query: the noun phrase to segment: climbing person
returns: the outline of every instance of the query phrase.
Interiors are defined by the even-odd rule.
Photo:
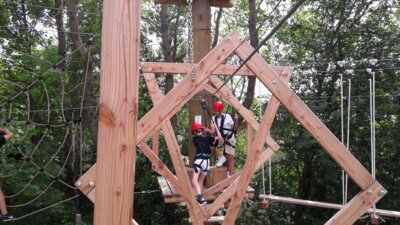
[[[221,144],[224,150],[224,155],[216,146],[215,153],[218,159],[215,166],[220,167],[227,161],[228,167],[228,175],[231,176],[234,174],[234,160],[236,139],[235,134],[237,130],[238,124],[238,120],[239,116],[238,113],[235,113],[234,119],[228,114],[223,113],[224,106],[222,102],[215,102],[213,105],[213,109],[214,115],[212,118],[214,124],[216,124],[217,129],[221,134],[223,141]],[[212,130],[211,133],[215,133]]]
[[[218,131],[216,137],[212,136],[206,134],[205,129],[200,123],[194,123],[191,128],[193,136],[193,143],[196,149],[196,153],[194,159],[194,170],[191,182],[193,187],[194,187],[197,195],[196,196],[197,201],[201,204],[205,204],[206,201],[202,193],[202,187],[206,176],[210,166],[210,161],[211,151],[217,139],[218,140],[222,141],[222,136]]]
[[[5,222],[11,221],[13,220],[13,216],[8,214],[8,213],[5,200],[1,187],[0,188],[0,209],[2,216],[2,221]],[[0,148],[9,140],[12,138],[13,134],[12,132],[4,128],[0,128]]]

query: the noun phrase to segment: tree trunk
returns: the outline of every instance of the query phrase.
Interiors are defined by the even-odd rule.
[[[68,15],[70,23],[71,37],[73,44],[74,50],[78,49],[79,54],[87,66],[86,71],[87,75],[87,79],[86,87],[84,95],[84,100],[83,104],[85,116],[85,120],[81,119],[87,124],[95,149],[97,149],[97,136],[98,130],[97,121],[95,118],[96,112],[94,107],[97,103],[93,95],[93,89],[92,85],[93,75],[93,65],[92,59],[87,49],[83,45],[82,39],[80,35],[79,30],[77,14],[78,10],[76,0],[66,0],[66,4],[68,9]]]
[[[174,53],[172,45],[172,39],[170,38],[170,34],[169,30],[170,20],[168,12],[168,6],[162,3],[160,12],[161,24],[161,31],[162,45],[164,52],[164,61],[167,62],[172,62],[175,60],[174,57]],[[165,94],[166,94],[171,90],[173,89],[174,85],[174,75],[172,74],[167,74],[165,80]],[[172,126],[176,127],[177,123],[177,119],[174,115],[171,119]],[[176,41],[176,36],[175,39]]]
[[[258,34],[256,27],[256,18],[255,20],[256,14],[256,5],[255,0],[249,0],[249,24],[250,42],[251,46],[255,48],[258,47],[259,43],[259,39]],[[254,97],[256,78],[257,77],[252,77],[248,76],[248,82],[245,100],[244,99],[243,106],[250,110]],[[241,123],[242,119],[241,117],[240,121]]]

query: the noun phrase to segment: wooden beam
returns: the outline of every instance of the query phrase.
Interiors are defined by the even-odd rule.
[[[133,211],[135,166],[136,158],[136,143],[138,112],[139,53],[140,43],[140,13],[141,5],[140,0],[122,1],[104,0],[103,8],[102,45],[101,58],[101,74],[99,112],[99,122],[96,179],[96,203],[94,209],[94,225],[131,225]]]
[[[273,195],[261,195],[260,194],[259,199],[266,199],[271,201],[272,202],[278,202],[292,204],[308,206],[315,207],[333,209],[339,210],[343,208],[342,204],[329,203],[317,201],[298,199],[294,198],[277,196]],[[375,210],[371,208],[365,213],[372,214],[376,213],[375,214],[380,216],[391,217],[400,218],[400,212],[398,211],[389,210],[381,209],[377,209],[374,211]]]
[[[371,175],[361,164],[345,147],[336,137],[319,119],[295,93],[281,80],[260,55],[256,54],[246,63],[252,71],[257,73],[260,80],[272,93],[287,109],[312,135],[321,145],[327,152],[346,172],[363,191],[375,182]],[[253,49],[248,43],[244,43],[236,52],[239,57],[244,60],[252,53]]]
[[[210,6],[217,7],[228,8],[233,7],[233,0],[211,0],[207,2],[209,2]],[[155,0],[155,4],[166,4],[183,5],[187,5],[187,1],[185,0]]]
[[[155,73],[178,74],[188,74],[191,68],[191,64],[185,63],[175,63],[153,62],[144,62],[140,65],[142,65],[142,70]],[[221,64],[210,74],[215,75],[226,75],[230,76],[236,71],[239,66],[233,65]],[[246,66],[243,66],[239,71],[233,74],[239,76],[255,76],[253,72]],[[278,74],[281,74],[285,70],[292,70],[292,68],[287,66],[276,66],[272,69]]]

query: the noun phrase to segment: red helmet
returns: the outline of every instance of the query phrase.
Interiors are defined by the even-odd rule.
[[[195,131],[199,129],[203,129],[205,128],[201,125],[203,124],[198,123],[194,123],[192,126],[192,131]]]
[[[216,111],[223,111],[224,106],[222,102],[215,102],[213,105],[213,110]]]

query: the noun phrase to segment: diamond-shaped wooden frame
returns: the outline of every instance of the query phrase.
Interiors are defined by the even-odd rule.
[[[184,198],[193,224],[201,224],[215,213],[224,202],[231,200],[223,225],[234,224],[252,176],[273,154],[279,147],[269,135],[271,125],[280,104],[286,108],[320,144],[326,151],[353,180],[359,187],[361,191],[325,224],[352,224],[372,206],[385,195],[386,191],[332,133],[288,86],[287,82],[292,72],[286,68],[274,70],[266,63],[260,55],[256,54],[246,63],[246,67],[241,70],[255,75],[273,94],[260,124],[256,122],[251,112],[245,109],[229,91],[225,86],[216,95],[233,106],[257,132],[248,149],[246,161],[243,170],[228,178],[205,191],[206,196],[212,194],[225,187],[227,188],[209,207],[204,208],[198,204],[183,162],[178,143],[170,119],[175,114],[197,93],[204,90],[214,94],[215,90],[208,82],[212,83],[219,88],[223,83],[214,74],[228,74],[236,67],[221,64],[231,55],[235,54],[244,61],[252,53],[253,49],[237,31],[233,31],[212,50],[194,67],[195,75],[195,80],[191,79],[191,67],[180,64],[145,63],[141,66],[154,104],[154,107],[138,122],[136,144],[156,168],[159,174],[165,177]],[[161,127],[166,141],[176,174],[175,176],[158,157],[145,142]],[[187,73],[186,77],[169,92],[166,96],[162,96],[154,75],[155,72]],[[94,202],[96,164],[89,171],[76,182],[80,190],[84,193]],[[267,151],[262,151],[266,142],[269,147]],[[277,71],[281,71],[282,79],[278,76]]]

